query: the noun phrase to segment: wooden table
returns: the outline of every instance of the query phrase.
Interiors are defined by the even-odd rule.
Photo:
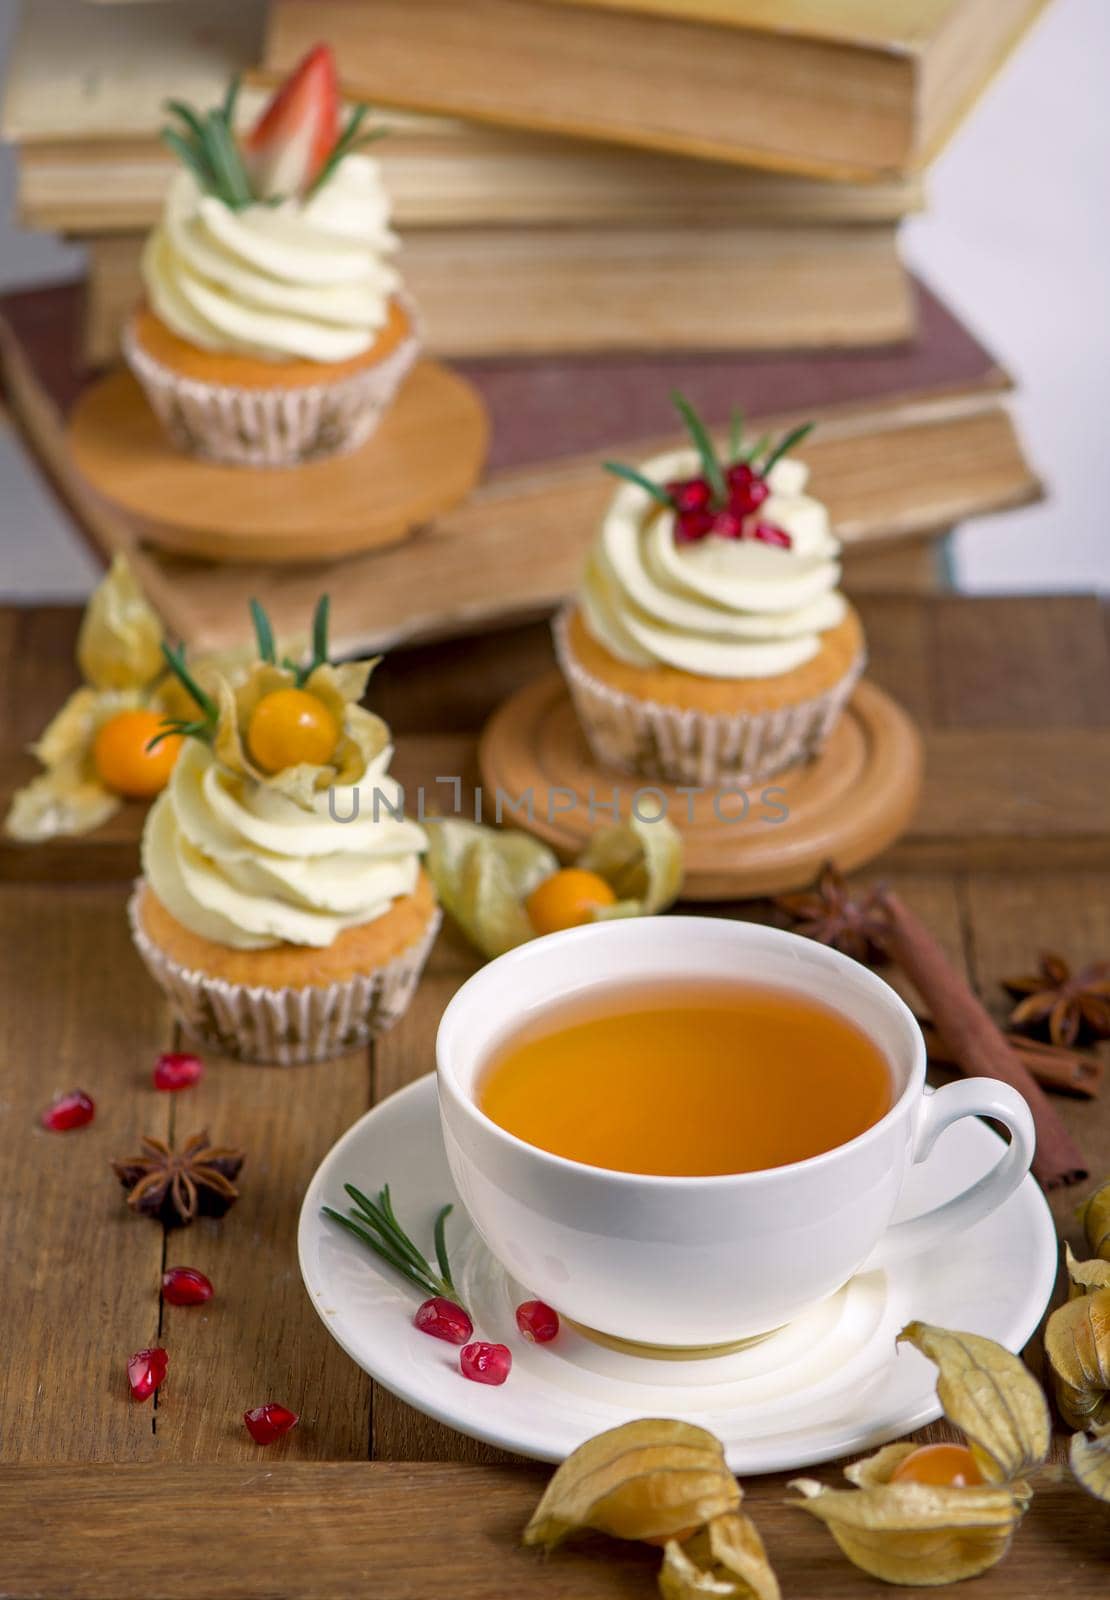
[[[165,1009],[130,946],[123,910],[141,816],[128,810],[98,837],[38,849],[0,848],[0,1010],[5,1026],[0,1174],[4,1221],[0,1307],[0,1595],[98,1600],[302,1596],[412,1600],[653,1594],[658,1554],[592,1539],[544,1559],[519,1547],[519,1533],[547,1474],[445,1430],[372,1385],[328,1338],[300,1284],[293,1241],[300,1198],[320,1157],[365,1108],[430,1068],[437,1017],[474,960],[452,933],[442,936],[410,1014],[377,1048],[322,1067],[266,1069],[213,1061],[200,1088],[172,1097],[150,1089],[152,1059],[174,1039]],[[868,600],[864,607],[877,679],[911,710],[925,729],[928,778],[919,818],[878,869],[920,911],[992,1005],[999,1006],[999,976],[1028,968],[1044,946],[1079,961],[1110,953],[1110,653],[1104,612],[1093,598]],[[502,695],[550,663],[545,630],[532,629],[396,656],[375,679],[374,703],[398,732],[397,772],[409,785],[451,772],[473,777],[474,736]],[[1110,1510],[1079,1492],[1058,1462],[1040,1474],[1037,1496],[1009,1560],[975,1585],[976,1597],[1105,1596],[1110,1571]],[[127,1212],[107,1161],[130,1153],[143,1132],[179,1139],[201,1127],[248,1150],[241,1201],[226,1220],[171,1234]],[[0,611],[0,791],[31,773],[21,752],[72,684],[73,610]],[[863,1596],[881,1591],[840,1556],[824,1529],[786,1504],[782,1477],[745,1486],[787,1596]],[[1103,1102],[1058,1101],[1099,1177],[1110,1172],[1110,1095]],[[130,1352],[160,1342],[171,1352],[171,1374],[154,1407],[128,1401],[123,1367]],[[64,1137],[41,1131],[37,1115],[54,1093],[81,1085],[98,1101],[94,1125]],[[172,1263],[199,1266],[218,1286],[211,1307],[187,1311],[160,1305],[160,1275]],[[299,1428],[266,1452],[252,1445],[240,1421],[244,1408],[274,1398],[302,1413]],[[1073,1191],[1051,1197],[1061,1232],[1078,1248]],[[734,914],[764,918],[767,907],[748,903]]]

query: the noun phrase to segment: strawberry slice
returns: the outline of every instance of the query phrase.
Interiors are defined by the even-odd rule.
[[[324,165],[340,134],[340,99],[335,59],[330,46],[321,43],[308,52],[267,104],[243,141],[244,156],[254,191],[260,199],[304,194]]]

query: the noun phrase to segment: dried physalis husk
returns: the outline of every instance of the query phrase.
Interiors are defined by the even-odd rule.
[[[798,1480],[792,1485],[804,1495],[803,1507],[826,1524],[842,1550],[858,1567],[887,1582],[928,1587],[959,1581],[989,1569],[1003,1557],[1032,1494],[1017,1474],[1040,1465],[1050,1445],[1050,1419],[1041,1388],[1019,1359],[991,1340],[914,1322],[899,1335],[935,1362],[939,1369],[938,1392],[947,1418],[963,1431],[984,1480],[982,1486],[954,1487],[892,1481],[896,1469],[918,1447],[908,1442],[890,1445],[845,1471],[855,1490],[831,1490],[813,1480]]]
[[[741,1498],[740,1486],[727,1468],[721,1443],[705,1429],[674,1420],[642,1419],[613,1428],[587,1441],[570,1455],[554,1474],[524,1533],[524,1543],[551,1548],[577,1530],[590,1529],[623,1539],[656,1542],[675,1538],[737,1509]]]
[[[1079,1219],[1083,1226],[1092,1254],[1110,1263],[1110,1179],[1107,1179],[1100,1188],[1091,1195],[1079,1210]]]
[[[77,641],[77,661],[86,683],[99,690],[144,689],[166,671],[161,648],[163,632],[159,618],[145,598],[124,556],[116,555],[108,573],[91,596],[82,620]]]
[[[1065,1245],[1066,1268],[1069,1282],[1069,1298],[1074,1299],[1093,1293],[1101,1289],[1110,1289],[1110,1260],[1094,1259],[1081,1261],[1076,1259],[1070,1247]]]
[[[946,1330],[913,1321],[899,1334],[899,1342],[909,1342],[936,1364],[939,1370],[937,1393],[947,1419],[962,1432],[986,1482],[1008,1482],[1044,1463],[1051,1445],[1051,1422],[1042,1389],[1021,1360],[996,1342],[978,1335]]]
[[[780,1589],[759,1534],[752,1520],[742,1512],[732,1512],[714,1519],[687,1541],[671,1540],[666,1543],[663,1565],[659,1577],[659,1587],[664,1600],[749,1600],[779,1600]]]
[[[1101,1288],[1070,1300],[1052,1313],[1045,1330],[1045,1350],[1054,1375],[1057,1402],[1062,1416],[1068,1424],[1078,1429],[1110,1424],[1110,1288]]]
[[[1080,1484],[1095,1497],[1110,1503],[1110,1427],[1096,1430],[1092,1438],[1082,1433],[1072,1436],[1069,1457],[1073,1473]]]

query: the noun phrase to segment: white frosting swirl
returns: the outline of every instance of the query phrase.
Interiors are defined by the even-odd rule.
[[[737,540],[711,535],[687,545],[674,542],[674,513],[660,508],[644,488],[624,482],[615,494],[588,562],[578,598],[588,631],[615,657],[636,666],[670,666],[696,675],[728,679],[772,677],[801,666],[818,652],[820,633],[837,625],[846,614],[846,602],[836,588],[840,575],[838,542],[831,536],[826,506],[804,493],[809,470],[799,461],[784,457],[773,467],[768,481],[771,493],[754,519],[776,525],[792,537],[789,549],[748,538]],[[643,474],[659,483],[698,476],[701,467],[694,451],[664,454],[642,464]]]
[[[225,769],[206,745],[187,738],[168,785],[149,813],[142,840],[143,869],[156,895],[178,921],[198,935],[237,949],[260,949],[283,942],[325,948],[347,927],[372,921],[416,887],[425,835],[415,823],[395,816],[403,793],[387,771],[393,748],[387,746],[369,766],[359,784],[333,787],[331,808],[326,790],[315,798],[313,811],[306,810],[278,791]]]
[[[200,348],[279,361],[293,359],[339,363],[367,351],[387,320],[389,303],[399,286],[399,275],[387,259],[399,243],[389,227],[389,203],[376,161],[358,153],[345,158],[321,189],[305,203],[290,199],[275,205],[257,203],[236,211],[201,189],[189,171],[178,172],[169,188],[161,222],[146,241],[141,270],[151,308],[174,333]]]

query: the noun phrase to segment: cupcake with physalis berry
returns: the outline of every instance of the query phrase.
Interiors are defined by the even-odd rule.
[[[181,163],[141,260],[146,299],[124,329],[123,352],[170,437],[184,451],[223,462],[274,467],[311,461],[355,448],[369,436],[416,358],[418,343],[414,314],[392,261],[398,243],[389,225],[389,204],[377,163],[364,150],[375,134],[365,129],[366,106],[358,106],[342,124],[335,61],[323,44],[308,54],[241,138],[235,132],[236,83],[220,107],[202,113],[176,100],[167,104],[174,121],[162,137]]]
[[[608,768],[678,784],[740,786],[772,775],[817,753],[845,707],[866,660],[860,618],[839,591],[839,544],[831,534],[827,507],[806,492],[807,467],[791,454],[813,425],[746,447],[739,416],[734,417],[728,453],[723,459],[691,406],[678,394],[673,397],[693,439],[693,448],[659,456],[636,468],[606,463],[622,481],[605,516],[575,601],[555,619],[556,650],[585,734],[597,759]]]
[[[394,1023],[409,1003],[441,919],[434,894],[420,861],[427,844],[421,828],[403,816],[403,792],[389,773],[392,743],[384,721],[360,705],[373,661],[332,665],[327,656],[327,599],[316,610],[310,659],[298,664],[279,652],[263,609],[253,603],[259,658],[233,682],[209,669],[199,682],[179,649],[165,654],[194,710],[164,725],[165,736],[183,740],[169,784],[148,814],[142,841],[142,874],[129,905],[132,930],[140,954],[191,1035],[238,1059],[287,1063],[319,1060],[357,1048]]]

